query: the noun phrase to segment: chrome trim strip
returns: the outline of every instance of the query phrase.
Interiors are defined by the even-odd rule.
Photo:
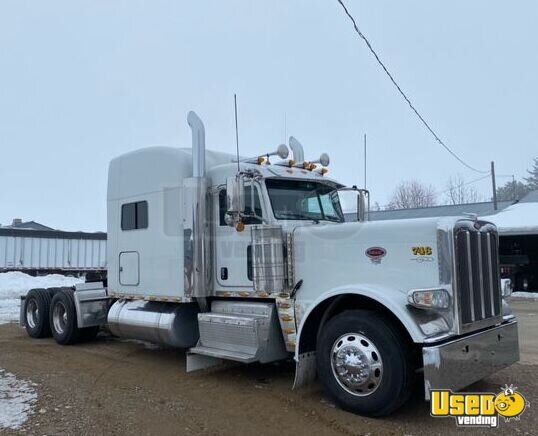
[[[492,254],[491,238],[491,234],[489,231],[487,234],[488,259],[490,280],[489,281],[490,286],[491,302],[490,300],[491,308],[491,312],[494,317],[495,315],[495,305],[494,287],[493,283],[495,278],[493,272],[493,262],[491,252]]]
[[[477,245],[478,257],[479,279],[481,302],[481,309],[482,319],[486,319],[485,310],[485,298],[484,289],[483,276],[484,270],[483,272],[482,253],[482,235],[479,231],[477,234],[478,247]]]
[[[470,237],[470,233],[467,229],[465,232],[467,252],[468,280],[469,278],[469,301],[471,309],[471,321],[473,322],[475,321],[474,302],[473,287],[474,289],[473,276],[472,254]]]

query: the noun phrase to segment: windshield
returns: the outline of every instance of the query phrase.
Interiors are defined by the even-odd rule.
[[[276,219],[301,220],[312,220],[316,221],[323,220],[338,222],[343,222],[344,218],[338,197],[337,186],[318,182],[301,180],[277,179],[267,179],[266,184],[274,215]]]

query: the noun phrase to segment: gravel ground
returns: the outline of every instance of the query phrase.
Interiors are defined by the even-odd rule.
[[[500,423],[501,429],[491,430],[457,429],[453,418],[430,418],[428,404],[420,398],[420,386],[407,405],[393,416],[382,419],[369,419],[341,411],[334,406],[317,383],[298,391],[291,391],[294,368],[291,362],[267,365],[235,366],[185,374],[185,352],[146,346],[142,343],[121,341],[102,334],[95,342],[69,347],[58,346],[52,339],[32,340],[15,324],[0,326],[0,367],[22,379],[35,383],[38,399],[34,412],[22,428],[15,430],[0,430],[0,434],[62,434],[83,435],[138,434],[281,435],[285,434],[346,435],[437,435],[457,433],[489,434],[496,431],[508,430],[518,434],[537,434],[538,420],[533,407],[538,396],[538,340],[535,334],[538,327],[538,301],[513,301],[520,321],[521,362],[472,386],[469,390],[497,392],[502,385],[514,383],[532,404],[518,422]]]

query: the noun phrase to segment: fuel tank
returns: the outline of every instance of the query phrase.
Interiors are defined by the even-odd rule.
[[[138,300],[133,301],[119,300],[113,304],[108,313],[108,323],[110,331],[116,336],[127,339],[134,339],[181,348],[189,348],[195,345],[199,337],[197,317],[199,310],[197,303],[185,303],[181,304]]]

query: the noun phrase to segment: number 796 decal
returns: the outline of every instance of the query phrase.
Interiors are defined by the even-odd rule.
[[[413,255],[418,256],[430,256],[434,253],[431,246],[413,246],[412,249]]]

